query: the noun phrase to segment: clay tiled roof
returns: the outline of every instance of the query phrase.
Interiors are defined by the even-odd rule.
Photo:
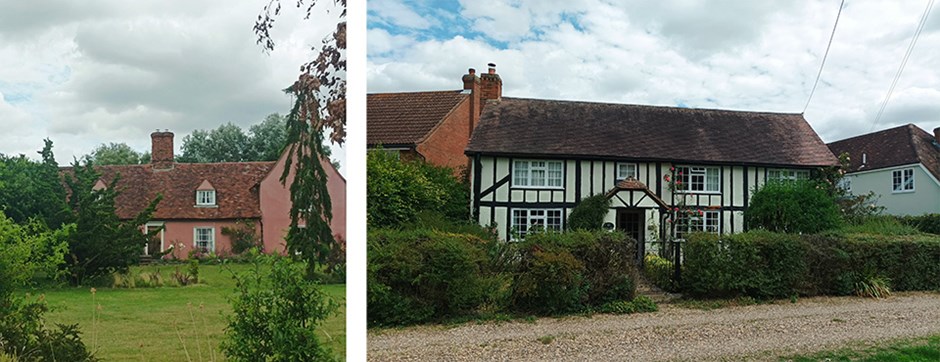
[[[99,166],[95,168],[102,174],[101,179],[109,186],[116,174],[120,173],[121,178],[117,186],[121,192],[115,201],[116,211],[119,217],[127,219],[135,216],[141,211],[160,193],[163,197],[154,215],[155,220],[186,219],[226,219],[261,218],[258,185],[273,167],[276,162],[241,162],[239,163],[215,163],[195,164],[177,163],[172,170],[153,170],[152,165]],[[195,192],[207,180],[216,190],[217,207],[195,207]],[[63,170],[68,173],[69,168]]]
[[[367,94],[367,145],[372,146],[381,144],[388,145],[415,145],[423,141],[440,122],[457,107],[460,102],[470,96],[460,91],[432,91],[430,92],[381,93]]]
[[[850,158],[849,172],[877,169],[918,163],[922,163],[936,178],[940,179],[940,146],[934,136],[912,124],[901,126],[850,138],[830,143],[829,147],[835,155],[848,151]],[[863,155],[864,153],[867,163],[862,167]]]
[[[664,208],[668,208],[668,205],[654,193],[643,183],[632,177],[620,181],[610,190],[606,193],[606,197],[609,199],[618,192],[623,190],[638,191],[644,192],[658,205]]]
[[[513,155],[620,158],[625,159],[792,166],[812,166],[837,165],[837,160],[803,117],[799,114],[752,112],[566,101],[504,98],[500,101],[488,103],[468,146],[467,153],[504,154]]]

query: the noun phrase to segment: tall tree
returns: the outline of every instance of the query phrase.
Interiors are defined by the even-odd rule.
[[[288,250],[299,251],[308,264],[308,274],[312,274],[316,267],[330,259],[330,253],[338,252],[340,247],[333,237],[329,225],[332,218],[330,197],[326,186],[327,178],[320,161],[324,156],[322,133],[330,128],[330,141],[341,144],[345,139],[346,112],[345,108],[346,88],[346,61],[345,57],[346,41],[346,0],[333,0],[341,6],[340,20],[335,31],[323,41],[316,58],[302,65],[297,80],[285,90],[294,97],[294,104],[287,118],[288,142],[287,163],[280,182],[287,184],[289,173],[294,172],[295,176],[290,186],[292,206],[290,211],[291,223],[286,240]],[[258,42],[266,51],[274,50],[275,44],[269,33],[281,9],[280,0],[269,0],[254,27]],[[306,19],[309,19],[317,0],[297,0],[296,7],[306,9]]]
[[[262,122],[250,126],[248,133],[249,135],[249,143],[246,152],[249,158],[256,160],[274,160],[278,159],[283,151],[286,144],[286,138],[285,117],[274,113],[267,116]]]
[[[158,196],[142,211],[131,220],[121,220],[116,213],[115,200],[119,193],[117,186],[120,176],[116,177],[104,188],[95,190],[94,186],[101,177],[89,162],[82,163],[75,161],[72,168],[72,172],[65,180],[71,192],[68,203],[71,214],[71,221],[75,223],[75,230],[69,234],[68,241],[69,245],[66,257],[66,271],[72,284],[81,284],[86,278],[99,276],[116,271],[121,272],[126,271],[130,265],[137,263],[145,245],[159,230],[142,233],[139,227],[151,219],[157,205],[162,197]]]
[[[87,157],[92,164],[97,165],[131,165],[149,163],[149,153],[146,152],[142,153],[135,150],[125,143],[116,143],[112,142],[107,144],[102,143],[91,152]],[[145,161],[145,155],[148,156]]]
[[[0,205],[8,217],[20,224],[24,224],[31,218],[37,218],[53,229],[57,228],[67,219],[66,192],[61,182],[58,166],[52,150],[53,144],[52,140],[46,139],[43,149],[38,152],[41,156],[41,162],[34,161],[23,155],[11,157],[0,154]]]
[[[197,130],[183,138],[182,155],[178,158],[178,162],[193,163],[232,162],[257,161],[246,156],[249,138],[240,127],[231,123],[226,123],[211,131]]]

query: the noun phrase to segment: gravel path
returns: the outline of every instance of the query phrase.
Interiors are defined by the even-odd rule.
[[[724,359],[773,360],[778,356],[836,348],[850,344],[940,334],[940,293],[899,293],[889,298],[880,300],[846,297],[831,298],[823,297],[802,299],[796,304],[786,303],[732,307],[708,311],[690,309],[661,304],[659,312],[628,315],[596,315],[592,317],[543,318],[532,322],[514,322],[474,324],[470,323],[456,327],[430,326],[370,331],[368,337],[368,360],[373,361],[470,361],[487,360],[526,361],[720,360]]]

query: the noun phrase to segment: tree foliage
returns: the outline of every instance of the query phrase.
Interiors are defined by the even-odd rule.
[[[369,151],[367,158],[367,222],[370,227],[395,227],[414,221],[418,213],[422,211],[438,212],[455,221],[463,221],[469,219],[469,187],[454,175],[451,169],[432,165],[419,161],[401,161],[396,156],[381,149]]]
[[[832,196],[826,191],[824,186],[815,181],[780,181],[778,182],[769,182],[754,193],[748,209],[745,213],[746,221],[751,228],[759,228],[774,232],[793,233],[814,233],[833,228],[839,225],[841,221],[839,209]]]
[[[24,155],[10,157],[0,154],[0,202],[6,215],[15,222],[20,224],[27,223],[30,218],[36,218],[42,221],[51,228],[57,228],[65,222],[68,216],[65,189],[60,181],[58,165],[56,161],[52,149],[54,143],[46,138],[44,148],[39,152],[42,161],[32,161]]]
[[[87,157],[90,162],[95,165],[126,165],[145,164],[150,162],[150,156],[149,152],[138,152],[125,143],[116,143],[112,142],[107,144],[102,143],[93,150]]]
[[[66,176],[66,182],[71,192],[68,205],[71,212],[70,218],[75,224],[75,229],[68,237],[69,251],[66,257],[66,270],[71,283],[80,285],[86,278],[99,276],[114,272],[126,272],[129,266],[136,263],[146,243],[154,237],[159,230],[142,233],[139,227],[150,220],[161,197],[151,201],[148,207],[131,220],[121,220],[116,213],[115,199],[120,191],[117,187],[120,177],[116,177],[103,189],[92,189],[101,176],[88,162],[82,163],[76,161],[73,165],[71,175]]]
[[[330,138],[331,142],[341,144],[345,141],[346,109],[346,59],[345,55],[346,45],[346,0],[334,0],[340,7],[339,21],[335,31],[324,39],[316,57],[300,66],[300,73],[297,81],[287,90],[297,97],[298,102],[308,102],[303,108],[316,108],[320,112],[309,112],[300,120],[313,126],[318,133],[327,128],[331,129]],[[276,45],[270,33],[281,10],[281,0],[270,0],[263,9],[254,26],[254,31],[257,36],[257,42],[267,51],[273,51]],[[309,19],[318,0],[297,0],[296,7],[305,9],[305,19]],[[322,97],[317,97],[325,87],[326,92],[322,92]]]

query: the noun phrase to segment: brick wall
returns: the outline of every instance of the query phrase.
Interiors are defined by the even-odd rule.
[[[468,157],[463,153],[469,141],[470,117],[470,103],[468,97],[457,106],[451,113],[431,134],[425,141],[417,146],[417,151],[424,156],[425,160],[432,164],[454,168],[456,173],[468,165]]]

